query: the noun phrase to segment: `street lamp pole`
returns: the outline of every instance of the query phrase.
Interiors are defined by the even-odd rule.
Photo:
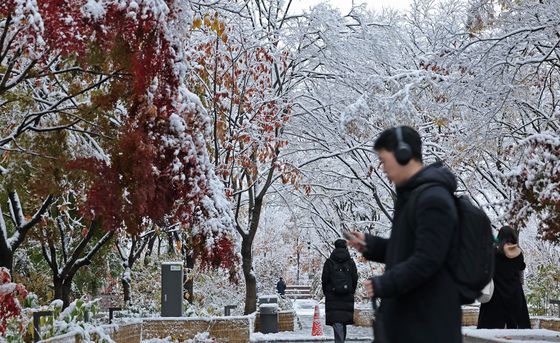
[[[299,242],[299,236],[296,240],[296,250],[297,262],[296,260],[297,266],[297,273],[296,277],[297,283],[299,286],[300,276],[300,259]]]

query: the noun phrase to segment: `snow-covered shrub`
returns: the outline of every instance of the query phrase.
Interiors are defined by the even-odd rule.
[[[70,333],[74,333],[80,336],[83,342],[110,343],[115,343],[92,319],[98,311],[98,299],[90,301],[82,298],[74,301],[64,309],[62,300],[56,299],[46,306],[44,306],[25,312],[28,331],[33,330],[32,316],[34,311],[51,311],[53,315],[47,316],[40,317],[40,333],[41,339],[45,339]],[[32,297],[27,300],[25,305],[36,306],[36,298]]]
[[[517,145],[512,147],[513,152],[520,156],[518,166],[505,175],[507,184],[513,189],[510,210],[508,214],[513,224],[519,227],[525,227],[533,216],[537,219],[538,231],[540,238],[556,243],[560,242],[560,140],[558,132],[549,131],[532,135],[522,141]]]
[[[28,294],[27,290],[22,284],[18,284],[11,282],[11,275],[9,270],[4,267],[0,267],[0,337],[4,336],[9,342],[13,342],[17,341],[17,337],[22,335],[25,327],[22,318],[22,307],[19,301],[23,301]]]
[[[534,273],[527,275],[527,282],[528,290],[526,296],[530,312],[536,315],[546,315],[551,313],[549,300],[554,299],[560,299],[560,266],[554,262],[550,264],[541,264],[536,266],[536,270]]]
[[[161,307],[160,299],[161,295],[161,286],[160,277],[161,271],[159,267],[161,261],[148,259],[145,264],[143,263],[138,263],[134,265],[131,274],[131,285],[132,289],[131,300],[127,308],[127,312],[121,312],[121,314],[133,317],[142,317],[149,316],[153,314],[160,313]]]
[[[207,332],[202,332],[195,335],[195,337],[191,340],[187,340],[186,343],[212,343],[217,341],[213,338],[209,336],[211,335]]]
[[[228,272],[222,270],[208,271],[210,270],[200,271],[195,268],[194,281],[194,295],[193,304],[186,303],[185,316],[220,316],[224,315],[224,309],[226,305],[238,305],[231,312],[231,314],[242,314],[245,295],[245,289],[243,285],[230,282]]]

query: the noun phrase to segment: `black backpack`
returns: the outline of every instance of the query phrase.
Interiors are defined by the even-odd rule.
[[[347,263],[338,263],[333,260],[329,258],[332,263],[332,271],[330,275],[330,282],[331,290],[334,294],[341,295],[347,294],[353,291],[352,283],[351,270]]]
[[[482,289],[491,281],[494,272],[495,254],[494,242],[490,220],[484,211],[473,204],[467,196],[456,196],[452,194],[457,208],[459,225],[452,246],[453,252],[450,256],[450,260],[447,264],[459,288],[462,304],[469,304],[474,302],[481,294]],[[423,190],[440,184],[434,183],[427,183],[416,188],[412,193],[409,206],[414,211],[416,207],[417,198]]]

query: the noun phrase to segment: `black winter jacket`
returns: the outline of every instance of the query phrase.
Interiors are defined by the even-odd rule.
[[[522,253],[516,257],[512,258],[508,258],[502,252],[496,251],[494,282],[494,291],[492,297],[488,303],[481,304],[478,322],[478,328],[491,329],[501,329],[505,327],[512,329],[530,329],[531,325],[526,301],[522,286],[521,277],[521,273],[525,268],[524,258]]]
[[[322,273],[322,289],[325,296],[325,301],[326,325],[331,325],[335,323],[349,324],[353,324],[354,304],[354,296],[358,279],[357,269],[355,263],[346,248],[335,248],[332,252],[329,258],[325,261]],[[336,294],[332,291],[333,286],[330,278],[334,268],[334,262],[342,264],[350,268],[350,274],[352,282],[352,288],[350,292],[344,295]]]
[[[389,343],[455,343],[462,342],[461,329],[461,305],[459,293],[449,268],[448,261],[457,226],[457,212],[452,194],[456,189],[456,181],[454,175],[447,169],[438,164],[425,167],[404,184],[397,187],[397,197],[390,239],[367,235],[364,256],[369,259],[386,264],[384,275],[372,278],[375,296],[381,298],[380,312]],[[410,208],[407,204],[413,190],[424,183],[440,183],[423,191],[418,196],[415,209]]]

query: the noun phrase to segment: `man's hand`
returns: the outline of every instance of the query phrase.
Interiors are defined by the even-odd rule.
[[[347,234],[345,234],[345,238],[347,239],[348,244],[357,250],[357,251],[362,252],[364,251],[366,246],[365,243],[365,234],[360,232],[355,231],[351,231]]]
[[[371,279],[370,279],[363,281],[363,285],[364,285],[367,291],[369,297],[372,298],[373,298],[375,294],[374,291],[373,283]]]

